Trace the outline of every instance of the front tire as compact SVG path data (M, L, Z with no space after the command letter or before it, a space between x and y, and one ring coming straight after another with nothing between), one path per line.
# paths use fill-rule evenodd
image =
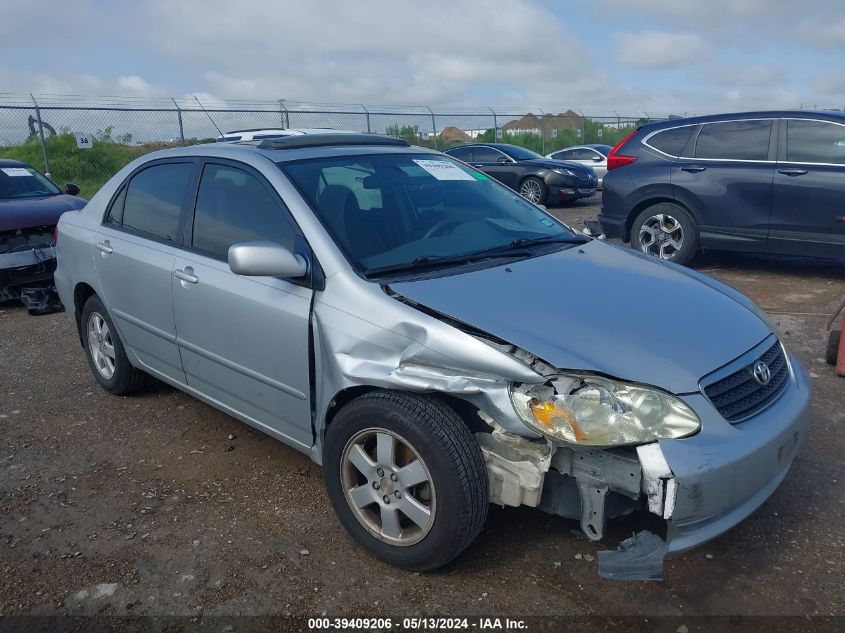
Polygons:
M118 395L129 393L151 383L153 378L130 364L122 342L111 318L101 301L95 294L86 301L82 312L80 325L86 357L95 379L106 391Z
M476 538L485 522L489 500L487 472L480 448L466 425L456 412L432 396L389 391L372 391L350 402L337 415L328 429L324 450L324 480L331 502L343 526L371 554L401 568L420 571L436 569L450 562Z
M681 206L671 203L659 203L646 209L634 220L631 230L631 246L644 253L679 264L686 264L696 255L698 248L698 231L695 221L689 212Z
M545 183L539 178L531 176L526 178L520 183L519 194L534 204L539 205L544 205L548 198L548 189Z

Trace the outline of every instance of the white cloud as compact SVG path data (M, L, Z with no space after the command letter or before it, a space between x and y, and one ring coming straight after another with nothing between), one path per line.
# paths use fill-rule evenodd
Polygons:
M816 47L833 48L838 48L845 47L845 18L830 16L823 18L807 18L803 20L800 25L799 31L806 42Z
M117 86L122 95L144 97L159 97L166 96L165 90L148 82L138 75L125 75L117 78Z
M762 86L774 86L782 83L787 78L787 70L782 67L760 64L727 64L712 68L707 71L706 75L710 81L717 85L732 86Z
M712 51L699 35L689 32L678 33L648 30L638 32L618 33L614 35L617 45L616 59L620 63L627 66L639 68L661 68L685 65L698 62L710 56Z

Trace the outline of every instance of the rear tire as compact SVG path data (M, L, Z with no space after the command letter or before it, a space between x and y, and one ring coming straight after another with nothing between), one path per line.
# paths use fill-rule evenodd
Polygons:
M685 208L673 203L659 203L649 207L637 216L632 225L630 238L631 246L639 251L679 264L686 264L694 257L698 250L698 229L692 216Z
M129 393L152 383L155 379L130 364L124 346L110 316L101 301L95 294L86 301L82 312L80 325L86 357L95 379L106 391L118 395Z
M372 391L350 402L336 415L327 432L323 456L324 478L329 497L341 523L359 544L376 557L405 569L423 571L439 568L458 556L478 535L486 519L489 497L487 473L480 448L469 429L456 412L433 396L392 391Z

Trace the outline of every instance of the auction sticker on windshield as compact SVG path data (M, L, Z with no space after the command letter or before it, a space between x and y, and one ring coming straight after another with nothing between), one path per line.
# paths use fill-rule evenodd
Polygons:
M10 168L2 168L2 170L7 176L14 177L30 176L32 175L26 168L16 167Z
M473 176L466 172L450 161L414 159L414 162L437 179L443 181L466 180L476 180Z

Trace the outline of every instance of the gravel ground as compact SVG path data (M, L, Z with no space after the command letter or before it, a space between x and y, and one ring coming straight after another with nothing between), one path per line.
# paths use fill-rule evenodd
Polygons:
M601 546L576 537L577 523L529 509L492 509L484 531L464 555L444 570L422 575L399 571L367 556L340 528L323 489L320 470L303 455L174 389L159 384L130 397L112 397L99 389L90 374L67 313L33 318L14 303L0 306L0 614L204 614L487 615L842 615L845 592L843 556L843 382L823 360L826 318L845 294L845 267L818 261L708 254L693 266L742 290L774 316L787 345L810 371L815 385L815 416L807 446L774 496L740 526L712 542L666 563L666 580L661 583L618 583L597 578L595 552L610 548L637 529L648 516L630 517L612 524ZM596 203L552 211L576 225L598 211ZM654 303L666 301L655 288Z

